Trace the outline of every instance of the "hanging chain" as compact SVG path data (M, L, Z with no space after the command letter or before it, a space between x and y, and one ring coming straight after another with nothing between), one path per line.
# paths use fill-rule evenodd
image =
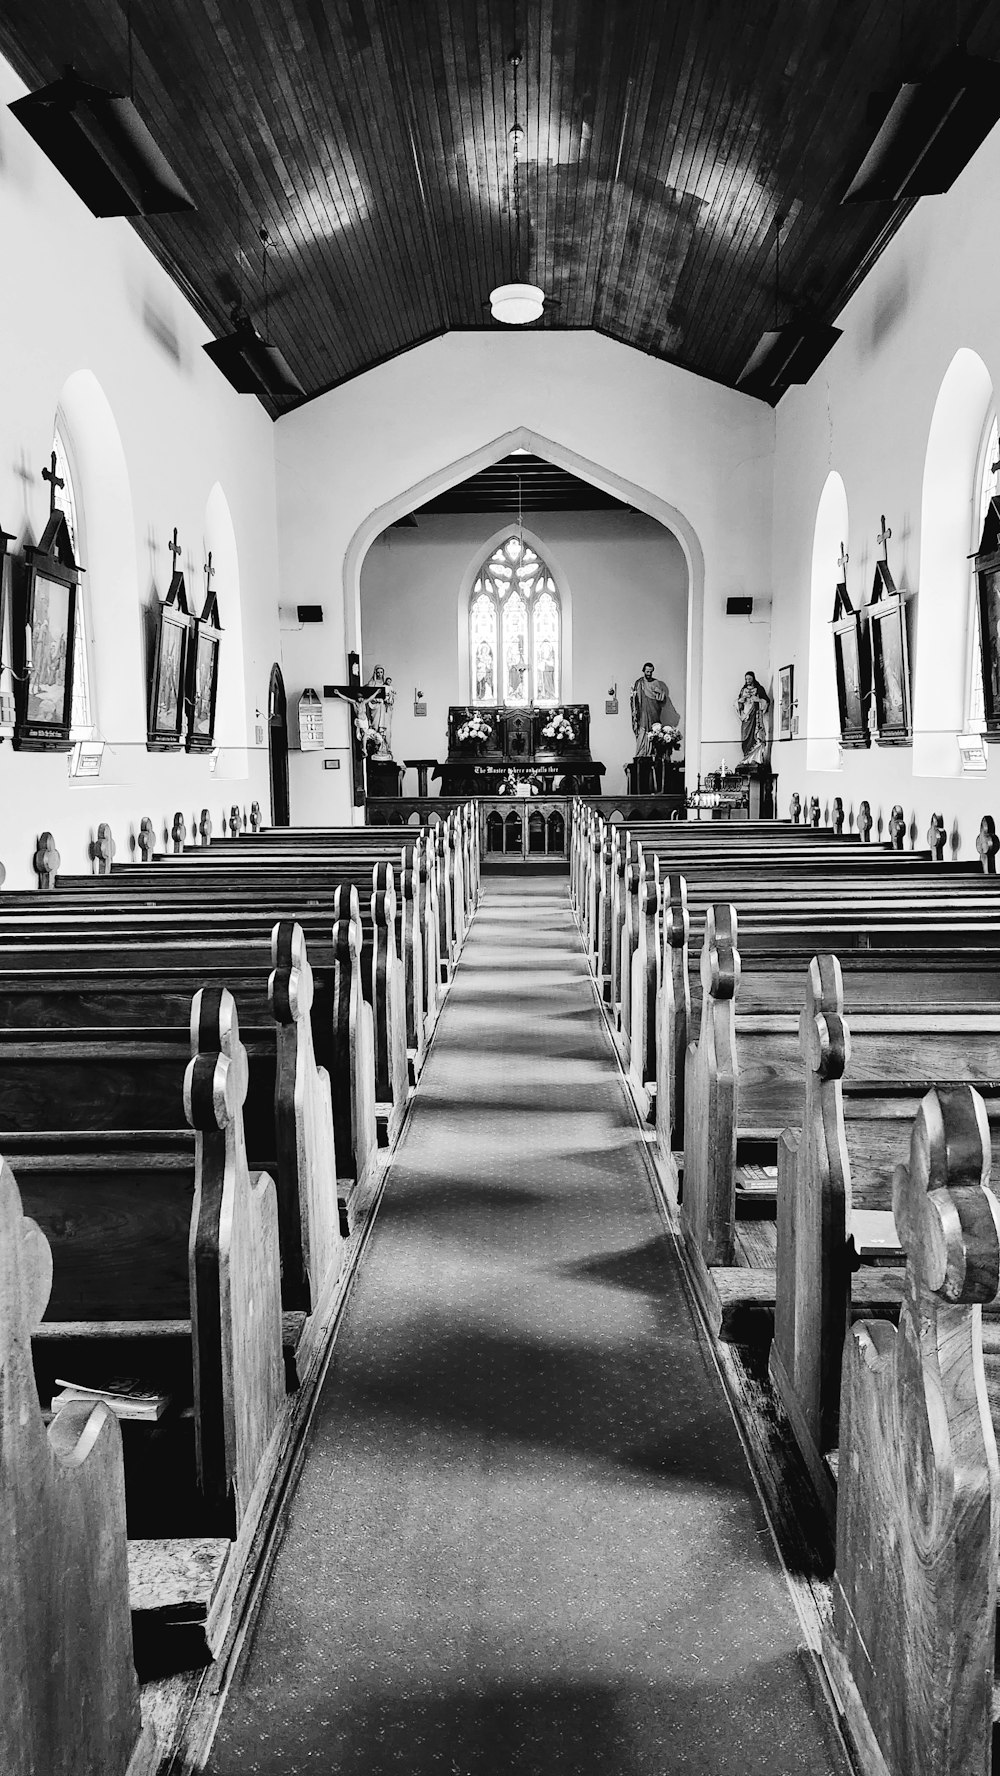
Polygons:
M262 245L262 280L263 302L264 334L265 340L269 339L268 261L268 249L270 245L270 237L266 226L262 224L259 229L259 235Z
M517 72L521 59L520 53L516 51L509 57L513 72L513 124L510 132L511 150L513 162L512 177L512 193L514 217L515 257L515 278L520 281L522 273L521 229L520 224L520 178L518 146L522 132L518 112L518 91Z

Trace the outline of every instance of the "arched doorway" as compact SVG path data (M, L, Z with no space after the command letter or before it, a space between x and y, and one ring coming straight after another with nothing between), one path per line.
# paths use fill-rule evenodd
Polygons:
M268 700L268 741L271 802L271 821L274 826L286 826L290 825L287 714L286 692L280 667L276 662L271 669Z

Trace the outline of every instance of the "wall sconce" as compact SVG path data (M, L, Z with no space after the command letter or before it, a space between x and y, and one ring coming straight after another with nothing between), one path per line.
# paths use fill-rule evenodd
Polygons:
M613 683L609 688L605 704L605 715L618 715L617 683Z

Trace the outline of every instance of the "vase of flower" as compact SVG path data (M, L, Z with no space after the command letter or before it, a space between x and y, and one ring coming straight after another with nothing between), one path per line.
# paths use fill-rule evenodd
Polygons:
M459 746L470 752L482 754L492 737L492 727L490 721L484 714L475 711L456 729L456 740Z
M575 728L565 714L558 712L541 728L541 738L548 743L548 748L554 752L562 753L572 748L576 738Z
M667 724L653 723L649 731L650 757L652 762L655 793L663 793L666 767L674 750L679 747L681 739L680 729Z

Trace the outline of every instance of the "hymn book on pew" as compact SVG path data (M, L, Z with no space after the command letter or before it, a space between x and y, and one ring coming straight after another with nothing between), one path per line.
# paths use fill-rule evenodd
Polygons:
M170 1395L152 1391L132 1377L116 1377L99 1386L89 1386L55 1378L55 1388L60 1391L53 1393L51 1408L53 1415L67 1404L104 1402L118 1418L154 1422L160 1419L170 1403Z

